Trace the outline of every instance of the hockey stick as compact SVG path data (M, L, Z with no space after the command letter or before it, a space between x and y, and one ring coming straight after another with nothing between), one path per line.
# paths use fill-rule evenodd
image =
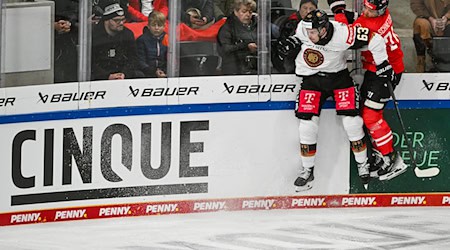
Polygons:
M407 143L408 150L410 154L411 162L411 166L414 167L414 171L417 177L422 178L432 177L438 175L440 171L439 168L435 167L425 169L421 169L417 167L412 146L406 131L402 117L398 106L398 102L395 96L393 87L391 81L387 81L388 88L393 101L394 105L402 130L402 132L404 136Z

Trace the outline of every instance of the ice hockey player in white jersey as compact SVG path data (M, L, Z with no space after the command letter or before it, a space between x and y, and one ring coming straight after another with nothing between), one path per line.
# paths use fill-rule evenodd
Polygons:
M347 68L346 53L347 49L367 48L373 55L379 77L392 77L393 73L391 65L388 63L385 42L381 36L363 27L354 27L329 20L327 14L321 10L313 10L299 23L295 35L281 41L278 47L280 55L288 56L292 53L298 53L295 61L296 65L296 75L302 77L301 87L298 95L295 113L300 120L299 126L300 148L301 159L303 168L294 183L297 191L311 189L314 178L314 170L318 131L321 108L328 97L333 97L336 103L336 113L342 117L343 126L351 143L351 148L358 166L358 173L366 189L370 178L366 144L364 140L363 121L359 113L359 93Z

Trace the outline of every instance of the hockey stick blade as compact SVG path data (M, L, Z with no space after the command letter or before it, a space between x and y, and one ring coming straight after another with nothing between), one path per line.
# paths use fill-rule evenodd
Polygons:
M429 168L425 169L421 169L415 166L414 171L417 177L422 178L428 178L436 176L440 173L440 169L436 167Z

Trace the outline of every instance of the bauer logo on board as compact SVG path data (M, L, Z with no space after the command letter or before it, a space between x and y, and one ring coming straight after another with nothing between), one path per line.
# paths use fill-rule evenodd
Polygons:
M295 84L281 84L259 85L230 85L225 82L223 85L224 85L224 92L230 94L241 94L262 93L277 93L294 92L297 85Z
M424 80L422 80L422 82L424 86L422 89L422 90L433 91L450 91L450 82L437 82L439 83L432 82L428 82Z
M128 94L134 97L150 97L171 96L181 96L198 95L199 87L195 86L187 87L177 87L169 88L171 87L163 88L134 88L131 86L129 86L130 94Z
M13 106L14 106L14 101L15 103L16 99L15 97L7 97L5 98L0 98L0 107Z
M105 99L106 93L108 92L104 91L86 91L88 92L83 92L77 93L79 92L69 93L56 93L51 95L40 92L38 93L39 97L39 98L38 102L41 102L45 104L48 103L74 102L81 101L88 101L100 99Z

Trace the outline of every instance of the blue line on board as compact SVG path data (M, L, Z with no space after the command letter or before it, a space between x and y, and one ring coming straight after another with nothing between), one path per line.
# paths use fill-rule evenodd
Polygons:
M268 102L256 102L234 103L221 103L170 105L146 106L120 107L75 110L65 111L57 111L38 113L0 116L0 124L10 124L14 123L74 119L91 118L112 117L125 116L148 115L166 114L187 113L216 112L247 111L278 110L293 110L296 102L290 101L270 101ZM450 108L450 100L404 100L399 102L399 109L446 109ZM334 101L327 101L323 108L330 109L334 108ZM391 110L394 106L391 101L386 107Z

